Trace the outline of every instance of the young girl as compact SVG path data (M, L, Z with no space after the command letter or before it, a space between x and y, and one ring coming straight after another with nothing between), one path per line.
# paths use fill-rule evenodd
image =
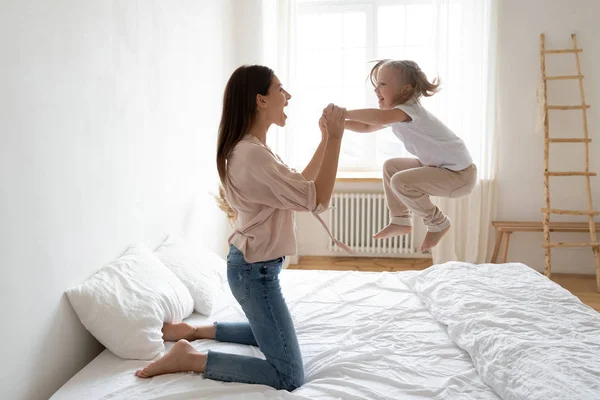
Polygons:
M358 132L373 132L391 126L394 134L403 142L405 148L417 158L397 158L386 160L383 169L383 181L388 207L392 216L389 224L373 237L382 238L411 233L411 211L422 218L427 228L427 233L421 246L421 251L426 251L435 246L450 227L451 221L431 201L429 196L456 198L468 195L474 188L477 178L477 170L463 141L445 125L421 105L419 100L423 96L429 97L438 92L439 83L435 80L430 83L425 74L414 61L381 60L371 69L370 78L379 101L379 109L364 109L347 111L346 129Z

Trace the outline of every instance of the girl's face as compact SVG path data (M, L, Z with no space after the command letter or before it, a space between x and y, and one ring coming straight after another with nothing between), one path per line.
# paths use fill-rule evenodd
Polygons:
M395 105L395 101L406 91L412 89L411 85L408 85L403 82L399 71L389 67L383 66L377 72L377 84L374 90L378 98L378 104L380 109L392 109Z
M273 123L281 127L285 125L287 117L284 111L284 107L288 106L288 100L291 99L291 95L284 89L278 77L274 76L266 96L259 95L258 106L265 112L266 118L269 123Z

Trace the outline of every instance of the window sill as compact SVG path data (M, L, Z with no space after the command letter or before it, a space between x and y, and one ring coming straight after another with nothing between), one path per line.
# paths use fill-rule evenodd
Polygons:
M382 170L373 170L371 171L338 171L336 178L336 182L347 182L351 183L370 182L381 183L382 179Z

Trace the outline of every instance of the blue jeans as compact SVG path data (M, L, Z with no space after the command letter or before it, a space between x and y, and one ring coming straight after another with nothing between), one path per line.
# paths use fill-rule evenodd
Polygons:
M206 365L205 378L223 381L268 385L277 389L292 391L304 383L304 370L302 358L296 334L291 316L282 294L278 275L282 268L283 258L263 262L247 263L239 250L232 245L227 259L229 288L247 316L248 322L231 323L227 322L217 322L215 339L219 341L258 346L267 359L209 351Z

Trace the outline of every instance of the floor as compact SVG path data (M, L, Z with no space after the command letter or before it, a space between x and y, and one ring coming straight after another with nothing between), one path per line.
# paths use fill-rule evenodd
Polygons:
M289 269L309 269L336 270L381 271L391 271L422 270L432 265L432 260L425 258L409 259L411 258L373 258L359 257L355 258L347 257L300 257L299 264L289 265ZM578 297L584 303L600 312L600 294L596 290L596 285L595 276L589 275L553 274L552 279Z

